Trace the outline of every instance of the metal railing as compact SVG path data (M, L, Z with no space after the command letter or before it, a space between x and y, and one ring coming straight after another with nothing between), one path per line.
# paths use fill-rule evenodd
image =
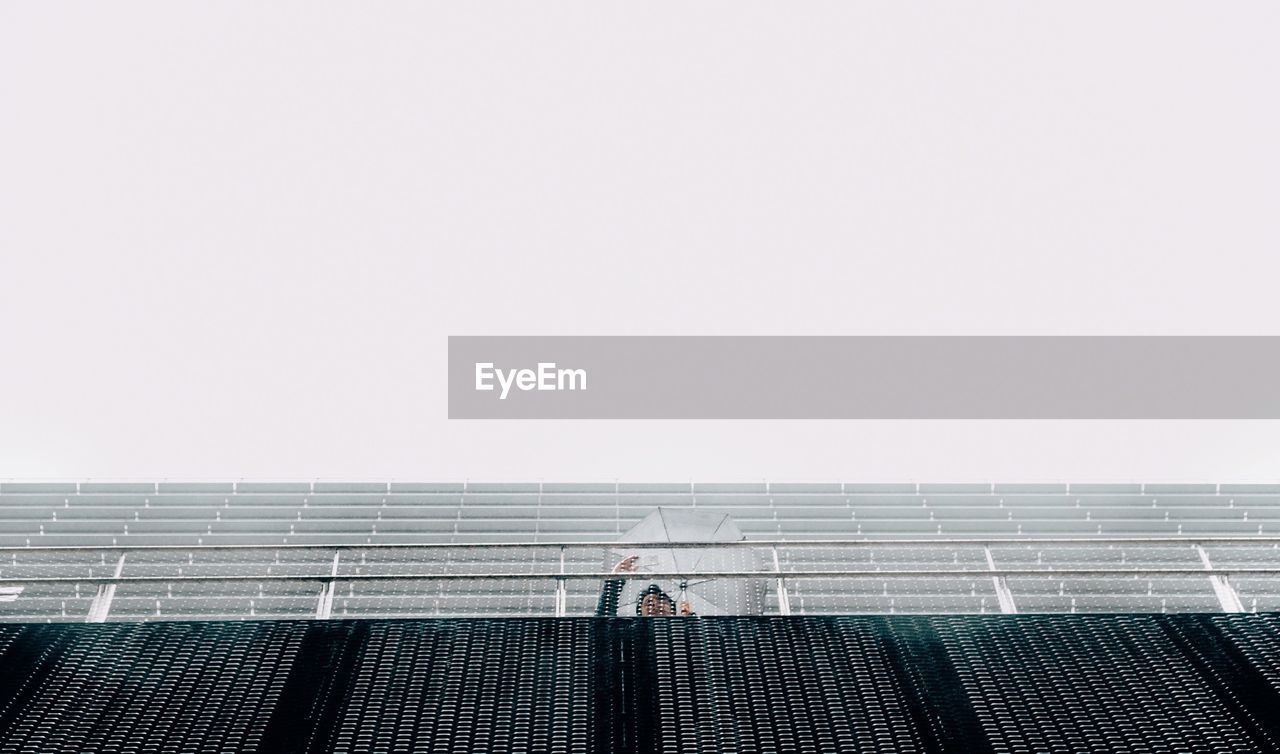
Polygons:
M650 550L758 551L757 568L650 570L621 576L660 579L756 579L773 582L778 615L791 615L790 581L810 579L991 579L1001 613L1017 613L1016 597L1006 580L1017 577L1141 578L1205 577L1223 612L1244 612L1242 601L1229 579L1235 576L1280 576L1280 549L1273 564L1220 568L1213 564L1206 547L1225 548L1270 546L1280 548L1280 537L1250 536L1142 536L1134 537L1021 537L792 540L745 540L733 542L624 543L615 541L494 543L209 545L196 547L172 545L0 547L0 586L9 590L37 585L84 584L97 587L84 621L107 622L118 587L137 584L314 583L318 588L314 618L331 618L338 582L487 582L545 580L554 583L554 616L567 615L567 583L578 581L599 581L620 576L604 568L610 553ZM1005 555L992 550L1011 546L1076 548L1149 547L1187 554L1188 567L1160 565L1082 566L1075 563L1002 566L996 561ZM847 550L850 563L858 553L886 548L944 548L955 557L955 567L789 567L792 554L810 550ZM545 562L499 558L486 561L487 566L521 563L526 569L453 571L458 565L477 565L475 559L445 559L372 564L405 566L399 571L372 573L353 572L370 564L342 559L345 553L441 554L451 552L507 554L535 551L552 554ZM277 552L275 561L195 562L197 556ZM262 566L261 573L182 574L183 567L214 568ZM89 569L82 575L6 575L16 569L65 569L79 567ZM587 555L601 562L601 569L569 570L569 554ZM325 555L310 562L279 562L279 553L315 553ZM188 562L140 561L141 555L187 554ZM153 575L130 573L132 569L175 567L179 573ZM282 566L294 569L316 568L314 573L272 573L270 569ZM972 547L973 563L959 563L959 551ZM55 556L51 561L28 562L30 556ZM97 555L97 563L77 559L83 555ZM111 571L94 575L94 569Z

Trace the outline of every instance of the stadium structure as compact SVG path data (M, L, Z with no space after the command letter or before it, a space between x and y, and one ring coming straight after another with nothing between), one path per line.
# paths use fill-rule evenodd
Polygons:
M1280 752L1280 502L1280 484L459 483L236 482L0 482L0 752L230 751L235 752L1077 752ZM691 609L692 616L639 616L647 584Z

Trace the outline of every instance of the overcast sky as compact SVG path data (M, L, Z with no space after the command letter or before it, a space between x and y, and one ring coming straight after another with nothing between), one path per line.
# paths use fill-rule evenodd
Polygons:
M446 420L447 334L1280 334L1280 101L1274 96L1280 5L1272 2L979 3L735 2L0 3L0 478L224 478L1088 480L1270 481L1280 478L1280 422L470 422Z

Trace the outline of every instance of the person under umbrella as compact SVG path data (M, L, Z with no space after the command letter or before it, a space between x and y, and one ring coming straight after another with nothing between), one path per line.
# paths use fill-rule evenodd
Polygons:
M656 584L651 584L640 593L636 601L635 614L642 617L672 616L677 614L676 602ZM596 608L596 616L613 616L617 614L619 600L626 578L619 576L605 581ZM634 573L639 555L631 555L621 560L613 569L613 574ZM681 600L678 613L682 616L691 616L695 614L688 600Z
M615 615L622 605L637 604L639 615L654 614L743 615L761 614L764 600L764 581L757 575L763 571L758 548L734 548L726 546L746 538L729 516L720 511L659 506L622 534L606 556L605 567L613 569L602 588L596 615ZM637 548L629 545L646 545L643 557L637 557ZM742 572L742 577L706 575Z

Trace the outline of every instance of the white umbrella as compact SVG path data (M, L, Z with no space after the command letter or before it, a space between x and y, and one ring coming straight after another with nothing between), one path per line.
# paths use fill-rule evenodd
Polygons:
M634 555L638 556L636 572L626 575L627 580L619 599L619 606L634 605L641 593L651 584L656 584L678 604L686 600L697 615L761 614L763 610L765 583L762 578L703 578L698 573L740 571L750 574L762 571L763 557L755 547L705 547L613 549L608 567L612 568L619 560ZM659 507L621 536L618 541L629 543L735 542L746 538L728 515L689 508L669 508ZM679 578L646 578L645 572L679 574ZM629 613L625 606L620 612Z

